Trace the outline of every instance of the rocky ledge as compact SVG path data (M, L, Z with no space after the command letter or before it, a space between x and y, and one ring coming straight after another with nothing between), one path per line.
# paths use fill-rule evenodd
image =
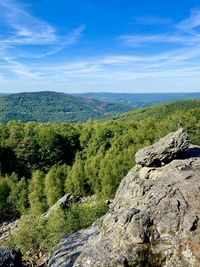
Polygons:
M189 145L187 136L181 128L176 132L169 135L150 147L139 151L136 156L136 161L141 165L136 165L127 175L122 181L108 213L89 228L80 231L72 235L64 237L54 249L47 265L49 267L138 267L200 267L200 225L199 221L200 215L200 147Z

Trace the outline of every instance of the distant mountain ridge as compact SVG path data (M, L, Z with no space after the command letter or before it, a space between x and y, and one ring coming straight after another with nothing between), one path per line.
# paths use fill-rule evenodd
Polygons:
M110 93L98 92L100 93L90 92L92 93L87 93L73 94L79 96L92 98L93 99L110 103L115 103L127 105L132 107L133 108L137 108L149 106L162 103L179 101L184 100L200 99L200 92L194 93Z
M172 108L173 110L190 106L191 109L194 106L199 106L200 93L167 93L163 94L153 93L143 94L109 93L96 93L74 94L73 95L49 91L44 91L40 92L32 92L0 95L0 123L6 123L11 120L19 120L23 122L33 121L40 122L53 122L57 123L62 122L74 122L72 123L83 122L89 120L109 118L110 117L122 120L126 120L130 118L137 119L143 118L145 114L149 115L158 109L157 107L150 109L138 109L162 103L179 101L181 100L192 99L182 103L182 100L177 106L177 103L169 103L171 111ZM156 113L162 115L163 112L166 112L166 108L168 104L164 104L162 109L162 105L158 107L162 110Z
M23 122L33 121L42 122L80 122L85 121L91 119L101 119L122 112L132 109L126 106L113 103L109 103L91 99L91 98L82 97L56 92L45 91L41 92L35 92L25 93L9 94L0 96L0 123L6 123L11 120L19 120Z

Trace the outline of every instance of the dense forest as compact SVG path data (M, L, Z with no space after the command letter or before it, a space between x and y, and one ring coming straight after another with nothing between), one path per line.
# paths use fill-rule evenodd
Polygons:
M141 148L149 145L168 133L180 127L184 127L188 133L192 143L200 145L200 99L169 104L165 104L126 113L118 117L103 121L89 121L81 124L59 123L61 124L10 121L5 125L0 125L0 214L1 218L12 214L18 217L22 216L20 227L16 235L11 238L10 243L18 246L25 253L31 249L33 253L39 250L46 251L50 250L60 236L67 232L72 232L80 228L85 227L106 211L105 199L113 198L122 178L134 165L134 154ZM96 195L96 202L91 201L81 204L72 205L68 212L59 211L46 222L40 219L43 213L66 193L70 193L77 196L87 196ZM30 223L36 226L29 229Z
M38 122L81 122L85 121L89 119L99 119L104 118L123 112L130 110L131 106L114 103L109 103L84 97L75 96L67 94L55 92L48 92L25 93L0 95L0 123L6 123L12 120L19 120L23 122L35 121Z

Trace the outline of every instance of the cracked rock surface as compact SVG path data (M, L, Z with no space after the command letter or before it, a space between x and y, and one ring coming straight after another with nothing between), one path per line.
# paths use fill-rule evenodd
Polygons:
M200 153L200 147L196 146L189 146L184 144L188 143L186 134L181 130L186 141L183 140L183 144L179 158L173 160L173 155L169 164L159 167L142 167L137 166L132 169L122 181L114 199L107 214L91 227L64 238L60 242L54 249L48 265L50 267L60 266L71 267L183 267L200 267ZM76 241L72 240L76 234ZM57 263L62 262L62 265Z

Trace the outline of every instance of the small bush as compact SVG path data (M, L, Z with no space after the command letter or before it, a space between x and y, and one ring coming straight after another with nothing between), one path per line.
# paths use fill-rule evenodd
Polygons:
M66 223L65 225L67 234L68 233L72 233L77 231L80 229L85 228L92 224L95 220L105 214L107 210L107 205L106 205L101 201L99 202L87 202L80 204L73 204L70 208L66 213L65 216Z
M60 209L51 213L47 221L43 217L30 214L23 216L20 220L19 226L15 233L11 237L7 244L11 247L15 246L19 247L23 254L26 255L37 256L40 252L45 253L52 250L53 247L59 240L63 235L75 232L80 229L85 228L92 224L95 220L103 215L107 211L107 207L102 201L94 203L90 202L79 204L74 204L65 212Z
M23 216L20 220L19 226L12 236L8 242L8 246L12 247L16 246L17 247L21 250L23 254L35 255L35 256L39 254L39 252L44 251L46 250L43 246L42 248L43 241L46 237L46 228L44 219L41 219L41 216L36 216L31 214L28 215Z

